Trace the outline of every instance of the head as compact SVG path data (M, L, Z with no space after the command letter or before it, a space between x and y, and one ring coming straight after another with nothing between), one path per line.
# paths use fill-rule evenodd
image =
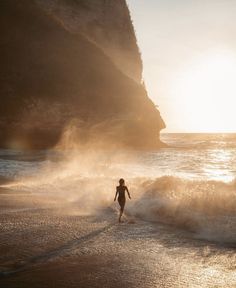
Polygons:
M125 183L125 181L122 177L119 181L120 186L123 186Z

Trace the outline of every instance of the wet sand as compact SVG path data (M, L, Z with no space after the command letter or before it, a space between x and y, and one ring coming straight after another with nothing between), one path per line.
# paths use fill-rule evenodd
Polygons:
M236 252L235 247L228 247L215 243L195 239L193 234L163 224L147 222L127 216L125 223L118 224L116 212L109 208L98 211L92 215L80 215L77 206L69 204L65 205L41 195L25 194L4 190L0 190L0 197L0 287L14 288L29 287L115 287L229 287L236 287Z

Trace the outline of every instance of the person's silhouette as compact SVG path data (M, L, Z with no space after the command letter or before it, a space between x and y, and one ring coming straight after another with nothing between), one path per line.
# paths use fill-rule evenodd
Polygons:
M114 200L115 202L118 194L118 202L120 206L120 209L119 222L121 222L121 217L123 213L125 205L126 200L125 195L125 191L127 191L128 195L128 196L131 200L131 197L127 187L125 185L125 180L121 178L119 181L119 183L120 185L116 187L116 192Z

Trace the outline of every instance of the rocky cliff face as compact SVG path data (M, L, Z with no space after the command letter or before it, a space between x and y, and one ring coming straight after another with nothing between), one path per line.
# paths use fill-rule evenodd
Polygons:
M50 14L59 19L66 29L72 33L82 33L87 38L104 51L105 54L109 56L119 69L131 78L140 83L142 76L142 63L132 23L130 19L129 11L125 0L96 0L98 1L90 0L37 0L37 3Z
M110 144L115 143L119 145L143 147L155 147L159 145L159 132L164 126L163 120L140 83L141 79L142 65L128 9L125 1L107 0L1 0L0 5L0 56L1 60L0 75L0 93L1 97L0 116L0 145L5 147L42 148L55 145L63 135L66 139L73 134L74 140L85 143L93 141Z

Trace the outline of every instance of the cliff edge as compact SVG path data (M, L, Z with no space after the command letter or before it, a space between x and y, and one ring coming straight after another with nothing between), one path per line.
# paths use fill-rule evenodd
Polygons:
M1 34L0 45L1 66L0 71L0 93L1 97L0 116L0 146L10 148L45 148L54 146L63 139L64 143L71 140L81 143L100 143L109 145L113 144L134 147L152 148L161 145L159 138L159 131L165 127L159 112L149 98L145 89L141 84L142 64L127 6L125 1L105 0L92 1L88 0L1 0L0 5L0 30Z

